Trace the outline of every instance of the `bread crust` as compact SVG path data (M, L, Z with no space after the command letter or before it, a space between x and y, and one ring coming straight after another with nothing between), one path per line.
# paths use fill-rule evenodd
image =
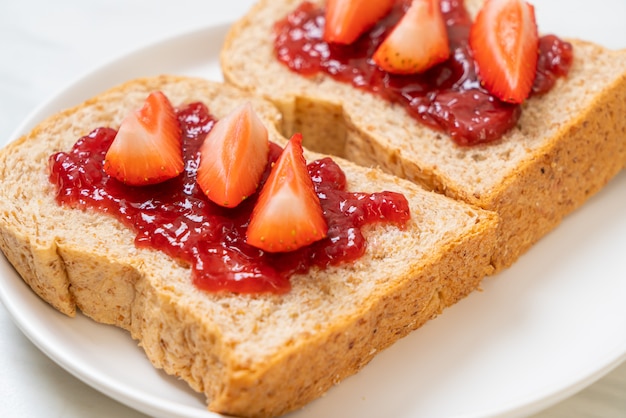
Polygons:
M563 219L598 191L626 165L626 120L622 115L626 114L626 50L612 51L581 40L570 40L574 47L574 62L569 75L559 81L549 94L527 100L519 124L498 141L490 144L468 147L457 146L448 136L416 123L404 109L324 75L303 77L289 70L275 59L273 48L273 24L301 4L300 0L260 0L228 33L221 55L222 71L227 82L267 98L276 104L284 115L283 133L302 131L308 139L307 146L316 151L337 154L364 166L374 166L422 185L429 189L497 213L501 216L498 251L492 260L497 272L508 267ZM482 0L468 0L466 6L471 15L477 14Z
M497 215L419 188L408 181L337 159L347 176L349 188L367 192L393 190L406 194L413 216L404 230L389 224L366 227L367 253L356 262L292 277L292 291L285 295L255 295L213 294L200 291L191 284L189 269L159 252L135 247L133 233L116 220L99 213L61 207L55 202L54 191L48 180L48 156L55 152L68 150L78 138L101 126L117 127L128 111L138 108L150 91L162 90L176 106L198 100L205 102L214 116L221 117L245 100L249 100L270 131L270 139L284 145L285 141L276 128L282 117L272 105L232 87L193 78L162 76L129 81L45 120L32 131L0 151L0 247L22 277L40 297L66 315L74 316L77 309L97 321L127 329L155 366L186 381L194 390L205 394L211 411L240 416L261 417L277 416L301 407L368 363L374 355L476 289L483 278L494 270L490 262L496 241ZM307 152L307 160L320 155Z

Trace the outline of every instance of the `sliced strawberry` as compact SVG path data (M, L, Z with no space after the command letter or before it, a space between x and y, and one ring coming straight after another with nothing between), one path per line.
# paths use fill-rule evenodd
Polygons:
M269 252L283 252L292 251L312 243L325 237L328 227L323 215L319 199L314 190L314 186L307 169L302 147L302 134L295 134L291 139L276 162L266 182L261 190L259 199L254 208L247 231L246 243Z
M378 66L385 71L397 74L408 74L419 73L447 59L450 54L446 26L440 9L439 0L413 0L405 14L391 32L374 53L373 59Z
M325 16L325 24L323 37L324 41L331 43L347 44L351 44L362 34L373 26L376 22L390 12L395 0L327 0Z
M256 191L268 161L269 148L268 133L263 123L255 113L250 103L245 102L215 124L205 139L200 149L200 160L197 175L197 181L200 187L210 200L224 207L235 207L242 201Z
M160 90L150 94L146 99L142 108L131 113L123 119L116 136L106 154L104 164L104 171L111 176L126 184L138 186L159 183L179 175L184 168L181 144L181 133L179 123L174 110L168 98Z
M535 76L538 56L539 41L538 32L533 6L522 0L488 0L483 6L471 28L469 41L478 69L479 76L484 87L501 100L513 103L521 103L527 98L531 90Z

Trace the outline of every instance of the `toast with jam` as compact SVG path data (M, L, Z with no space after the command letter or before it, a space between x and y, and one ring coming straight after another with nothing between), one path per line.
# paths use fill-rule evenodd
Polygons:
M497 215L433 192L379 170L302 149L299 135L287 139L276 131L282 116L271 103L230 86L193 78L163 76L130 81L46 119L28 133L0 150L0 247L17 272L36 294L65 315L74 316L79 311L96 321L126 329L154 366L187 382L192 389L206 395L209 410L234 416L271 417L298 409L365 365L379 352L475 290L486 275L492 274L491 256L496 245ZM256 178L251 192L245 176L234 186L220 178L225 166L240 170L257 166L256 157L263 154L265 170L251 169L248 175ZM303 239L289 247L271 247L272 234L290 223L294 206L296 223L287 230ZM317 216L308 210L319 203L327 228L315 226L312 232L301 232L300 223ZM347 218L355 212L370 223L347 227L332 220L332 210ZM237 132L267 132L241 147L227 141ZM313 201L300 206L299 190L316 186ZM329 207L326 195L339 188L342 198ZM253 219L261 219L258 241L252 240ZM288 280L280 285L262 280L277 275ZM318 262L331 253L341 253L339 260ZM225 197L233 187L241 191L240 198ZM281 189L279 178L298 179ZM228 158L241 152L244 164ZM347 254L357 246L363 251L353 256ZM340 212L346 201L351 213ZM200 172L211 174L201 181Z
M442 0L384 1L374 10L373 2L343 1L261 0L230 29L220 57L225 81L274 102L283 115L282 133L303 132L307 148L343 157L364 166L374 166L437 192L499 214L500 218L498 250L492 260L497 272L509 266L543 236L608 183L626 164L626 50L615 51L581 40L542 35L534 20L534 8L522 0L456 1ZM370 13L350 11L350 7L362 7Z

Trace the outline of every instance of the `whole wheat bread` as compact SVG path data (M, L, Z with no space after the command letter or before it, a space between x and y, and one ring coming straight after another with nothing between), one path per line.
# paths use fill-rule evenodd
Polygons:
M260 0L229 32L221 54L221 64L226 81L246 90L267 98L276 104L283 116L282 133L287 135L295 131L303 132L306 139L305 145L314 150L343 156L364 166L377 166L388 172L423 185L427 188L497 213L501 216L498 251L492 260L497 271L509 266L534 243L560 223L563 217L581 205L615 176L626 164L626 50L614 51L580 40L570 40L574 48L574 61L568 76L560 80L548 94L526 100L520 122L500 140L491 144L468 147L458 146L445 135L415 122L403 108L321 74L307 77L294 73L275 59L273 25L301 4L302 0ZM475 15L482 4L482 0L467 0L466 6L471 15ZM313 0L322 7L323 1Z
M101 126L116 127L129 111L140 107L149 92L161 89L176 106L195 101L204 102L218 119L247 99L269 128L271 140L283 145L286 141L275 130L281 116L272 105L228 86L192 78L165 76L130 81L43 121L32 131L0 151L0 246L17 271L39 296L66 315L74 316L77 309L97 321L125 328L139 343L154 366L185 380L193 389L206 394L210 411L243 416L275 416L299 408L364 366L376 354L478 287L483 277L493 271L490 261L496 238L497 215L420 188L410 182L338 159L352 190L365 191L396 190L406 195L413 215L405 229L379 224L365 228L368 245L365 255L356 262L292 277L292 290L286 294L239 295L203 293L192 284L189 269L156 250L138 249L134 244L134 233L113 218L88 210L69 209L56 204L54 187L48 182L48 158L52 153L69 150L78 138ZM308 160L319 155L307 153Z

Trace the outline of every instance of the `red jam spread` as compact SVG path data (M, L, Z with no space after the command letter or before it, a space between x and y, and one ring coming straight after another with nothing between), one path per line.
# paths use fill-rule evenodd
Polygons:
M392 11L352 45L327 44L322 38L325 21L323 10L307 2L302 4L285 18L276 24L275 50L278 60L302 75L312 75L321 71L338 80L379 95L390 101L402 104L413 117L430 127L448 133L458 145L470 145L495 141L516 124L521 114L521 106L502 102L481 87L468 42L471 20L461 0L441 0L441 7L447 27L451 54L448 60L421 74L409 75L393 75L379 69L371 59L373 53L404 13L406 2L397 2ZM573 58L572 45L552 35L541 37L537 74L531 94L543 94L553 86L556 78L567 74Z
M139 247L158 249L192 267L192 278L197 287L210 291L224 290L240 293L274 292L283 293L290 289L289 277L293 274L306 272L312 266L324 267L354 260L364 254L366 243L359 227L376 222L391 222L401 227L410 217L408 202L400 193L388 192L367 194L346 191L346 178L339 166L328 157L307 164L329 226L327 238L294 252L270 254L245 244L245 233L256 198L252 196L234 209L226 209L214 204L205 197L196 182L196 171L199 159L199 147L215 122L204 103L193 103L177 111L183 134L183 149L186 169L180 176L158 185L138 187L127 186L106 175L103 170L104 157L117 132L110 128L99 128L79 139L70 152L61 152L50 156L50 180L57 188L57 200L60 204L83 209L90 208L113 215L136 232L135 244ZM272 143L269 162L275 162L283 149ZM269 163L264 178L269 174Z

